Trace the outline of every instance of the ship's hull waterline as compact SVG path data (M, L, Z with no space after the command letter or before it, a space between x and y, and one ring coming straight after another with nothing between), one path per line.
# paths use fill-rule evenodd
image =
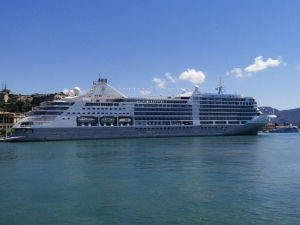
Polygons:
M34 141L52 141L75 140L88 140L107 139L130 138L152 138L175 137L219 136L253 135L257 135L258 130L266 124L264 123L254 123L241 126L236 125L223 127L225 126L204 126L182 127L155 127L157 128L141 127L137 128L133 127L90 127L68 128L49 128L35 129L34 133L20 132L17 133L11 137L6 139L5 141L15 142Z

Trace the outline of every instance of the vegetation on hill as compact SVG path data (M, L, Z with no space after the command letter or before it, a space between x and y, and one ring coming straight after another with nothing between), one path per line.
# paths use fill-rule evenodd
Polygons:
M0 108L4 110L2 111L17 113L24 113L30 111L34 105L27 101L17 100L14 98L9 98L8 102L6 103L0 102Z

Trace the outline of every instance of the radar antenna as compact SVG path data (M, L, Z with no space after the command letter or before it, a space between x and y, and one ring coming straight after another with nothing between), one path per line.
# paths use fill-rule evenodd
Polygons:
M214 89L218 90L218 94L222 94L226 92L226 89L224 88L224 84L221 79L220 77L220 82L219 86Z

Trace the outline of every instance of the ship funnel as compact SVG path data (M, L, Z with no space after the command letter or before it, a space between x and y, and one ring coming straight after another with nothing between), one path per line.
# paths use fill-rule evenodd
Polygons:
M197 90L198 92L199 87L200 86L196 85L194 87L196 92Z
M98 82L106 83L107 85L107 79L105 78L100 78L99 77Z

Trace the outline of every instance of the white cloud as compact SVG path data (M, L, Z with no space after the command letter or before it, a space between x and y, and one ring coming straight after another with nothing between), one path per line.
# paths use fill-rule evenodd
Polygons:
M140 94L145 95L149 95L151 92L147 90L143 91L140 91Z
M172 83L175 83L176 81L171 75L168 71L165 75Z
M263 60L263 56L259 56L257 57L256 57L253 64L245 68L244 70L251 73L251 72L255 73L262 70L269 68L267 67L271 67L280 66L278 65L283 64L282 58L281 57L277 57L277 59L275 60L268 58L267 61L264 62Z
M179 80L186 80L190 82L195 84L198 83L200 84L201 83L205 82L205 74L201 71L197 71L194 69L188 69L188 70L180 74L182 75L179 76Z
M154 78L152 81L156 83L156 87L160 89L165 89L166 81L164 81L158 78Z
M299 66L295 69L299 69L300 71L300 65L297 65Z
M251 73L245 73L242 69L238 68L234 68L234 69L228 72L227 71L225 75L235 74L236 77L243 77L247 76L250 77L251 75Z
M256 73L257 72L268 68L269 67L275 67L280 65L281 64L285 65L287 64L282 61L282 57L278 56L276 60L269 58L264 63L263 58L263 56L260 56L256 57L253 64L243 69L237 68L235 68L225 74L226 75L234 74L237 77L251 77L252 75L252 73ZM299 68L300 70L300 66L299 64Z

